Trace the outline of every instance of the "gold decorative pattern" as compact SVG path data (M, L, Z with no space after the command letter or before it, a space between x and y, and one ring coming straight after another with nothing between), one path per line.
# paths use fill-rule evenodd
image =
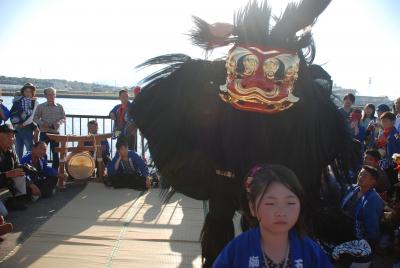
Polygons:
M237 92L243 95L252 95L257 93L263 97L266 98L272 98L276 97L279 93L279 87L275 85L274 85L273 89L269 91L263 90L259 88L255 87L249 88L244 88L242 87L240 79L236 79L235 82L235 88Z
M275 74L279 68L279 66L280 62L275 58L270 58L266 60L263 65L263 69L265 76L269 79L274 79L275 75Z
M246 55L243 60L244 70L243 75L246 76L250 76L254 74L258 68L259 62L258 58L254 55L250 54L252 55Z
M260 104L277 104L285 102L290 102L294 103L298 101L299 99L291 93L290 92L288 96L279 100L274 101L266 99L264 97L257 95L259 94L243 95L239 95L234 93L230 91L224 94L229 94L230 98L229 102L232 103L232 102L243 101L255 103Z
M227 72L227 83L220 86L220 96L222 100L233 105L235 108L250 111L273 113L285 110L289 108L300 99L292 94L294 84L298 77L300 60L296 53L287 50L273 49L263 50L256 47L236 47L229 54L225 64Z

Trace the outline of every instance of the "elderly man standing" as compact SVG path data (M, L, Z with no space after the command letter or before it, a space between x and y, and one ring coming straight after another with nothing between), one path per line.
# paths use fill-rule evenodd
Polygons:
M56 94L56 89L51 87L44 90L44 94L47 100L47 101L39 105L36 110L34 117L34 121L39 125L40 131L40 141L44 141L46 144L50 143L50 149L52 152L53 161L52 166L54 169L58 170L59 162L59 154L54 150L58 145L58 143L54 141L50 141L47 135L48 133L53 134L59 134L60 125L64 123L66 118L64 109L62 105L55 102Z

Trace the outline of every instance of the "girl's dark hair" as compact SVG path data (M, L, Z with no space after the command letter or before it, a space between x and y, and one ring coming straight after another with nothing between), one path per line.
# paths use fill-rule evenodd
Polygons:
M252 215L249 207L249 203L253 204L256 211L258 211L260 205L260 201L266 193L270 185L275 182L281 183L296 195L300 202L300 212L299 217L294 227L300 235L305 235L305 230L304 217L303 213L304 209L304 194L303 189L297 177L293 171L283 165L273 164L260 164L251 169L251 170L247 175L245 179L245 191L246 198L242 199L242 207L244 219L249 227L254 227L258 225L258 219ZM257 199L259 200L257 204Z
M366 108L370 108L372 111L371 115L369 117L370 119L374 119L375 117L375 111L376 109L374 104L370 103L368 104L366 104L364 108L364 111L365 111ZM364 113L362 117L362 121L365 121L366 117L367 119L368 117L365 112Z

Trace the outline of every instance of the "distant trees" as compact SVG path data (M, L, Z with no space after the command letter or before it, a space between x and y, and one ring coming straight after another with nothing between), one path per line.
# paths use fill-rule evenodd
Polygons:
M70 81L59 79L43 79L20 77L14 77L0 76L0 84L9 85L22 85L28 82L33 83L37 88L41 89L49 87L53 87L61 90L84 91L114 91L118 89L113 86L104 85L93 83L87 83L76 81Z

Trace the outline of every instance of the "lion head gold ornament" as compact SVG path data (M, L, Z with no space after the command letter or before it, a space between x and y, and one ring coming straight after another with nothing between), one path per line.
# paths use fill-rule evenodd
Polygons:
M226 83L219 86L221 99L237 109L247 111L274 114L287 110L299 102L301 94L296 88L296 80L305 78L299 76L299 69L304 70L311 66L315 56L315 48L311 32L312 28L317 18L329 4L331 0L302 0L297 3L290 3L280 15L273 14L267 0L259 2L251 0L246 6L235 13L233 24L222 22L210 24L198 17L194 17L195 27L191 33L192 42L208 51L220 47L233 45L228 54L225 65L227 74Z
M227 79L225 85L220 86L220 95L223 100L231 104L236 108L242 110L269 113L276 113L288 109L300 99L292 93L298 74L300 60L295 51L256 46L250 46L243 45L232 48L226 61Z

